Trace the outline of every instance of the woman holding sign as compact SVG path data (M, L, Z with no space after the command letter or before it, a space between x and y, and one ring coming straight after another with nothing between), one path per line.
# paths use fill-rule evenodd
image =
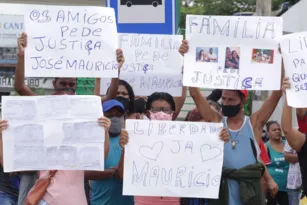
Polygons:
M146 107L147 111L147 115L150 120L158 120L171 121L175 112L175 102L173 98L170 94L166 93L154 93L148 97ZM181 201L180 198L168 197L159 197L135 196L135 205L155 205L159 204L168 205L180 205ZM120 142L119 142L123 149L128 142L128 133L126 130L122 130L120 138ZM123 177L124 153L124 152L124 150L119 164L119 175L122 179ZM224 128L220 134L221 139L228 142L229 137L228 133Z

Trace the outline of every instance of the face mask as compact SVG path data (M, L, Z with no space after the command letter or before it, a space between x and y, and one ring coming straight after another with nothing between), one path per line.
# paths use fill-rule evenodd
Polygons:
M130 100L121 96L119 96L115 98L116 100L122 103L125 109L125 111L126 113L131 112L130 109Z
M153 120L162 120L171 121L172 119L173 114L167 114L161 111L156 113L150 112L150 119Z
M71 88L61 88L59 89L55 89L55 93L54 91L53 95L75 95L76 90L75 90Z
M241 109L241 102L240 104L234 105L222 105L222 111L224 116L229 117L233 117L237 115Z
M111 119L110 117L111 124L109 129L109 133L111 137L114 137L119 135L121 131L124 127L124 117L112 117Z

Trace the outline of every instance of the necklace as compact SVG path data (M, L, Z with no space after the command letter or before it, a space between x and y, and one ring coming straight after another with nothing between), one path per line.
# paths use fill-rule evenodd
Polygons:
M227 126L229 134L231 138L231 143L232 149L235 149L237 144L239 143L239 142L238 138L242 127L239 129L234 138L232 137L230 131L229 130L231 129L228 128L228 124L227 122ZM244 121L243 122L244 124Z
M231 137L231 143L232 149L235 149L237 144L238 144L239 140L238 139L240 131L240 129L236 134L235 138L232 137L230 133L229 131L229 133Z

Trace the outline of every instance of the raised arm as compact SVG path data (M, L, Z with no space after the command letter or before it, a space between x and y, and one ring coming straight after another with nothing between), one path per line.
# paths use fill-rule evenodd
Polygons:
M118 174L121 179L123 179L124 171L124 164L125 150L125 146L128 142L129 138L128 136L128 132L126 130L122 130L120 136L120 142L119 140L120 145L122 148L122 152L120 160L118 166Z
M293 128L292 121L292 107L288 106L287 99L285 98L282 116L282 120L281 123L282 129L290 146L291 147L298 152L299 152L304 144L306 139L306 135L298 131L297 129ZM283 88L284 92L287 88L290 88L290 83L288 78L285 78L283 84Z
M202 118L205 122L221 122L221 116L216 112L212 109L209 103L205 97L202 94L199 88L195 88L191 87L189 88L190 92L190 95L193 99L200 114Z
M178 97L176 97L174 98L176 109L174 114L173 117L174 120L178 117L180 113L186 99L187 88L184 85L182 88L182 96Z
M254 132L256 137L257 142L259 143L261 139L261 135L255 134L259 132L263 133L262 132L263 128L273 113L283 93L281 89L277 91L273 91L271 95L264 101L260 109L251 116L251 123L253 127ZM285 78L284 77L284 69L282 64L282 72L281 79Z
M18 47L17 64L15 72L14 87L14 88L19 95L24 96L34 96L36 95L26 84L25 86L24 71L25 67L24 52L25 47L26 49L27 43L27 36L24 32L19 39L18 37Z
M199 88L197 88L189 87L190 95L193 99L199 111L202 118L207 122L220 122L221 118L217 113L212 110L206 98L204 98ZM188 41L184 40L183 40L181 45L179 49L179 53L181 53L182 57L189 50Z
M108 100L116 98L119 84L119 79L120 71L123 65L125 60L124 57L123 52L121 49L117 49L116 51L118 66L118 78L112 78L111 83L108 89L108 93L106 95L102 96L100 94L100 85L101 81L100 78L97 78L95 82L95 87L94 94L100 96L101 96L101 101L102 103Z

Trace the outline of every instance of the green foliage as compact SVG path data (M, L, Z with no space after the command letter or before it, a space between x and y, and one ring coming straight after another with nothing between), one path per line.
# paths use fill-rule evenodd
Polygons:
M229 0L194 0L195 4L191 7L189 7L186 5L181 7L181 17L180 26L181 28L185 28L185 20L186 14L208 15L232 15L235 13L240 12L255 11L256 0L235 0L237 1Z
M195 4L191 7L190 7L183 5L181 8L180 24L180 28L185 28L185 22L186 14L205 15L233 15L234 13L243 12L255 12L256 8L256 0L194 0ZM287 1L287 0L276 0L272 0L272 10L274 11L278 10L281 4ZM294 4L299 0L288 0L288 1L292 4ZM186 0L184 1L188 1L190 0Z

